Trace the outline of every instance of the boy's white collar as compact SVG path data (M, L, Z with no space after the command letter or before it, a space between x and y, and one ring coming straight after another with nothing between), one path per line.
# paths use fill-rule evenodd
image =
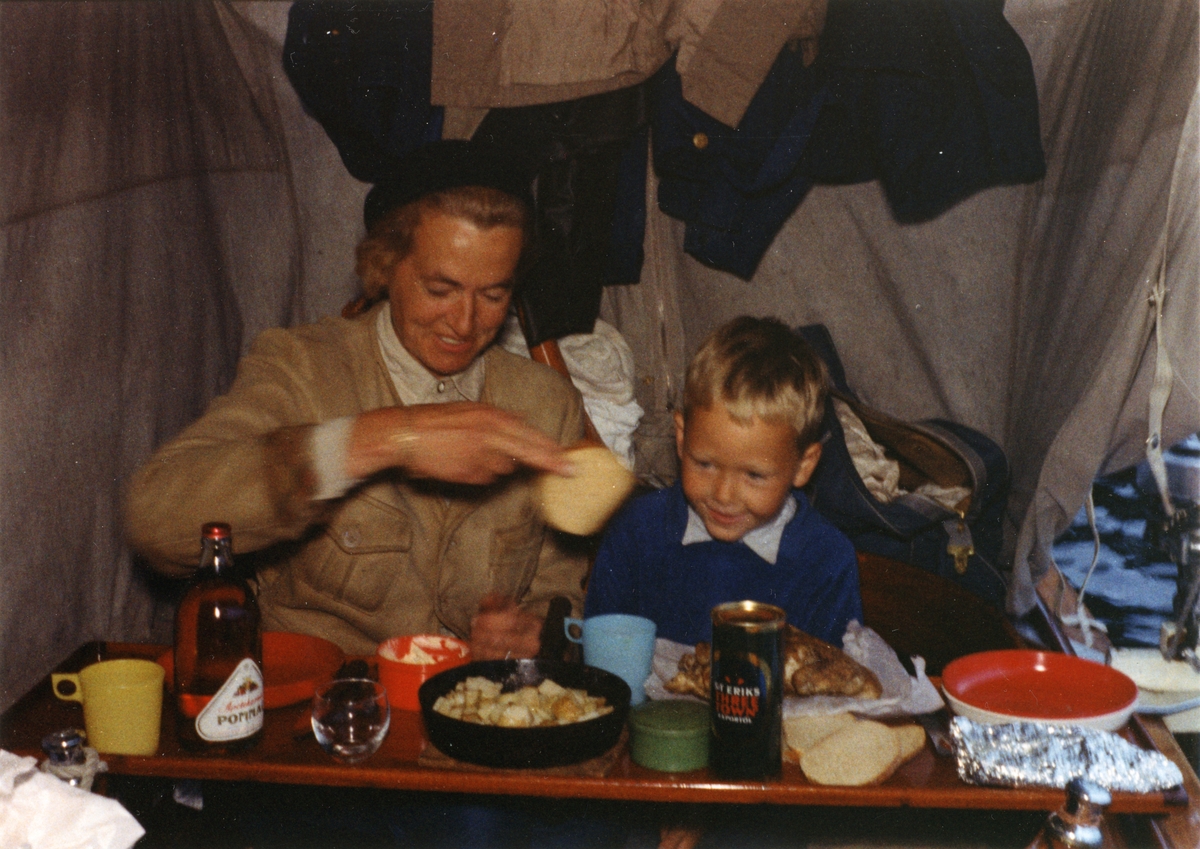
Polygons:
M796 499L790 495L785 500L780 510L771 521L753 529L744 535L740 541L773 566L776 562L782 535L786 526L797 513ZM681 541L682 545L711 541L712 537L708 532L701 517L688 505L688 521Z

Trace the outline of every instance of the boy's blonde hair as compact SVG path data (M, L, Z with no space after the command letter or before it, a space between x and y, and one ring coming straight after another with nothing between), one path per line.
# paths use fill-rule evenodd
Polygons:
M797 435L797 447L801 452L820 439L827 395L828 375L824 362L802 338L777 319L742 316L729 322L710 335L692 360L687 372L683 398L685 422L692 410L722 404L735 421L748 424L753 418L792 425Z

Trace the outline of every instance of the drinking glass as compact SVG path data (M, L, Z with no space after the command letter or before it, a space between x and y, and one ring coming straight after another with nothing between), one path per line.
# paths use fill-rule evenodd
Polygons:
M331 681L317 690L312 701L312 725L315 737L322 748L336 759L346 763L358 763L377 751L387 734L390 723L390 709L385 687L377 682L366 678L344 678Z

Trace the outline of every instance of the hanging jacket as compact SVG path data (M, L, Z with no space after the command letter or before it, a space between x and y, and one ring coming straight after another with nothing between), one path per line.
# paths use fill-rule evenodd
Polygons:
M502 150L510 167L534 184L534 219L539 238L536 255L516 294L530 345L571 334L590 333L598 316L601 288L610 282L636 283L642 260L647 111L645 89L640 84L556 103L492 109L474 134ZM292 6L284 49L284 67L304 106L325 129L351 175L370 184L388 180L411 150L440 138L444 111L430 101L430 72L432 57L433 3L408 0L353 3L305 0ZM635 195L637 213L613 219L618 198ZM614 241L615 222L622 236Z
M1004 18L1002 0L830 0L816 62L806 67L803 52L792 44L781 51L736 128L721 123L684 100L679 76L670 62L654 77L654 164L660 179L658 202L663 212L687 222L684 250L707 264L749 278L780 228L815 183L840 184L879 179L896 220L908 224L931 219L982 188L1040 180L1045 170L1038 120L1037 95L1030 58L1019 37Z
M392 174L397 160L410 150L441 138L443 110L430 104L433 5L431 0L371 0L353 3L300 0L290 8L282 58L283 67L306 111L325 129L352 177L373 184Z

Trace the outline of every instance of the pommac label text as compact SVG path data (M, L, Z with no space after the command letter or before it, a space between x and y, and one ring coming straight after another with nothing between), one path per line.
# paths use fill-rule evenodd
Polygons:
M251 658L244 658L196 718L196 730L201 739L210 742L226 742L242 739L258 732L263 726L263 682L261 670Z

